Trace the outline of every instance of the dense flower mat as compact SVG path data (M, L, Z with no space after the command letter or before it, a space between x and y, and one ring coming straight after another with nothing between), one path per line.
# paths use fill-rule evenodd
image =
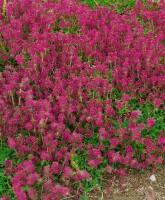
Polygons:
M150 167L155 170L164 162L165 154L165 2L156 3L149 1L145 7L139 0L132 9L125 9L122 14L115 12L113 6L109 8L98 6L94 11L86 5L75 1L64 0L59 2L51 0L44 1L38 0L8 0L5 6L1 0L0 29L0 121L1 140L7 143L9 148L15 153L12 159L5 160L5 175L9 177L14 197L12 199L25 200L30 199L34 200L39 199L44 200L79 199L84 191L88 192L98 184L105 191L115 181L115 177L121 178L126 175L126 169L133 168L141 170ZM8 195L1 199L10 199Z

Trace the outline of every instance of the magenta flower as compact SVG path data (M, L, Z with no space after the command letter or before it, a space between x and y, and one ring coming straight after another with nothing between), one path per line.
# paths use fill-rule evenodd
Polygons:
M132 138L136 140L139 139L140 139L141 133L136 126L135 128L131 129L132 134L133 132Z
M36 170L35 169L33 162L30 160L26 160L28 161L24 161L23 164L23 169L28 173L32 173Z
M126 169L122 168L121 167L118 171L117 169L117 174L121 177L127 176L126 175Z
M133 110L130 114L132 115L130 117L137 120L138 118L139 120L139 116L143 113L139 110Z
M82 181L86 180L90 180L91 178L89 173L85 170L78 170L77 173L76 180L78 181L82 180Z
M72 175L73 177L74 172L70 167L66 167L65 166L63 175L65 179L69 179Z
M129 102L129 101L131 98L132 97L128 94L123 94L121 100L125 102Z
M147 120L147 124L148 128L153 128L153 126L155 123L155 122L154 118L150 118L148 119Z
M158 141L161 146L163 146L165 143L165 137L158 137Z
M139 130L143 130L145 127L145 126L144 122L140 122L142 123L137 124L137 126Z
M162 103L161 99L157 98L155 98L153 102L154 103L154 107L156 107L156 108L161 106L162 104Z
M60 166L61 165L57 162L53 162L50 168L50 173L58 174Z
M13 191L19 193L23 184L21 182L18 178L13 184L12 182ZM11 181L12 181L12 180L11 179Z
M17 146L17 144L13 138L9 138L8 140L8 144L9 148L16 148Z
M155 160L155 165L162 164L163 160L164 159L160 156L156 158L158 159Z
M2 199L1 197L0 200L10 200L11 199L9 195L3 195Z
M15 196L16 196L18 200L28 200L26 193L22 190L21 190L17 192L15 192Z
M91 153L93 156L93 157L98 158L96 157L101 157L101 153L99 149L93 149Z
M132 154L133 148L130 146L126 146L126 148L125 148L128 153L131 152Z
M88 165L92 167L97 167L99 165L99 161L97 160L88 160Z
M105 172L111 173L113 173L111 172L115 169L111 166L109 165L107 165L105 169L107 171Z
M124 105L123 102L122 102L119 100L114 101L116 102L116 106L120 111L122 109Z
M12 162L14 161L11 160L6 160L5 159L4 164L6 167L11 167L12 166Z
M48 161L52 159L50 154L45 151L42 151L40 154L41 159L47 161Z
M24 59L23 55L19 54L20 55L16 55L16 60L19 65L22 65L24 63Z
M111 138L110 141L111 147L114 148L119 144L119 140L116 138Z
M26 178L26 184L30 186L32 186L34 183L37 177L35 173L33 173L29 174Z
M37 198L37 193L36 189L32 188L29 188L28 191L28 195L32 200L36 200Z

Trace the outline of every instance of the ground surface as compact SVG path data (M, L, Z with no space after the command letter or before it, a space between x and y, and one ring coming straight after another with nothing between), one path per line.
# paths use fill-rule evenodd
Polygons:
M90 195L89 200L145 200L145 195L146 189L150 186L154 189L156 197L156 200L165 200L165 164L162 169L158 170L155 174L148 170L146 173L140 173L130 172L128 176L123 178L123 182L124 180L125 184L123 184L123 189L118 188L120 187L114 186L112 189L113 195L109 196L110 195L101 194L103 193L99 192L99 188L97 193L93 193L93 191ZM156 178L156 182L151 182L150 180L150 176L152 175L154 174Z

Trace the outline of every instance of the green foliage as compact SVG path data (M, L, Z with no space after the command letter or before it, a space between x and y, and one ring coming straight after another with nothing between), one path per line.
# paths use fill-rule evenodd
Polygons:
M131 147L132 145L133 149L138 150L139 153L144 153L145 147L143 144L140 144L136 141L132 141Z
M80 2L86 3L88 4L90 8L94 9L99 5L104 6L108 6L115 5L116 11L120 13L122 13L123 9L126 8L131 8L135 5L136 1L137 0L83 0Z
M122 128L124 128L128 127L129 121L128 119L124 118L123 122L122 123Z
M97 147L99 143L99 139L97 131L96 133L95 131L93 137L87 138L84 139L84 144L92 144L94 148L98 148Z
M78 53L79 58L80 56L81 62L89 62L91 66L92 65L94 64L94 59L89 56L86 56L85 52L83 50L79 50Z
M0 58L0 72L3 72L5 69L5 62L3 58Z
M53 33L55 33L61 31L66 34L80 34L80 30L77 23L76 16L72 16L71 18L65 18L66 23L67 21L71 21L72 23L72 25L70 26L68 26L64 28L60 27L60 19L57 19L54 24Z
M18 159L14 158L15 152L14 150L10 150L7 146L7 143L3 141L2 142L0 150L0 197L4 195L9 195L11 198L11 200L16 200L15 196L12 190L12 187L10 183L11 176L6 176L4 173L5 168L4 163L4 162L6 159L10 159L13 160L13 165L15 165L15 164L20 162L20 160L16 160Z
M88 199L88 198L87 194L97 187L99 185L102 189L103 187L102 183L101 185L102 175L103 177L102 173L107 165L108 164L108 160L106 158L103 162L98 168L94 167L93 168L89 167L88 162L87 164L88 155L87 151L82 150L78 149L76 153L76 155L74 159L77 164L81 170L86 170L91 176L91 180L85 181L82 184L84 191L83 189L83 194L81 198L79 199ZM93 143L95 143L94 141Z
M87 170L88 169L88 165L87 161L88 157L88 154L86 150L85 151L83 150L77 149L75 158L74 159L74 160L77 164L79 167L79 169L83 170Z
M130 112L131 111L128 107L128 104L125 104L123 108L118 111L118 112L121 117Z
M31 58L30 59L30 54L26 53L25 56L25 61L29 61Z
M121 99L122 95L122 94L118 89L114 87L111 92L110 97L113 101Z
M59 32L60 31L60 27L59 26L60 20L58 18L55 22L53 30L53 33Z
M146 135L152 136L153 141L157 139L160 132L165 130L164 119L165 121L165 111L164 111L160 108L154 109L153 103L151 102L145 103L142 105L139 104L137 100L136 101L135 99L131 101L131 105L134 109L135 110L140 110L142 111L142 115L140 116L140 120L138 120L138 123L144 122L146 124L147 119L152 118L156 119L155 120L155 123L153 128L148 130L144 129L143 131L142 129L142 137L148 136Z
M9 63L14 67L18 66L17 65L17 62L15 58L9 58Z

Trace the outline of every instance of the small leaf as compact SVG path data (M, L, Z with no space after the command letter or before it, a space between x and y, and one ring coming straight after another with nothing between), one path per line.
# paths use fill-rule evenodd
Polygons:
M25 192L28 191L28 186L22 186L22 190Z

